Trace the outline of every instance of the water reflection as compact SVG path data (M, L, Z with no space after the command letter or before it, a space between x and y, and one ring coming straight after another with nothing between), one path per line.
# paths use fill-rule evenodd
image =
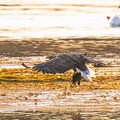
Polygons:
M22 112L8 113L0 113L0 120L110 120L114 119L115 120L119 120L120 116L120 111L115 112L101 111L102 112L94 111L89 112L85 111L38 111L34 112L30 111L24 112L20 111Z

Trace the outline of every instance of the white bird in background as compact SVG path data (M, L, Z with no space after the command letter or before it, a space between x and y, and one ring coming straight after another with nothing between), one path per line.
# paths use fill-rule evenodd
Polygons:
M110 26L113 27L120 27L120 17L116 15L113 17L107 16L107 18L110 22Z
M110 22L110 26L113 27L120 27L120 16L118 15L116 15L112 17L108 16L106 16L107 18ZM118 7L119 10L120 6L120 4Z

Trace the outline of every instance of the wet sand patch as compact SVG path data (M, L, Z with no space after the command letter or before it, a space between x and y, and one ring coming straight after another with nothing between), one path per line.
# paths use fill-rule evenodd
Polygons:
M88 52L88 54L91 54L100 55L104 57L111 57L120 56L120 47L119 49L120 41L118 40L113 40L109 39L104 40L96 39L87 40L75 39L56 39L58 40L50 39L42 39L33 38L29 39L21 40L4 41L0 41L0 56L17 57L22 57L35 56L46 55L46 56L55 54L55 55L60 53L64 53L75 52L85 54L83 53Z

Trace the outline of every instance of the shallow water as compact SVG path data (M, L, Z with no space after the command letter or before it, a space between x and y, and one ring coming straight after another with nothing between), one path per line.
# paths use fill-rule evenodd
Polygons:
M70 1L64 0L59 1L51 0L35 0L27 1L5 0L1 0L0 3L0 34L1 38L0 40L11 40L15 39L19 40L27 38L59 38L68 38L73 37L82 38L86 37L90 38L94 37L101 38L101 37L108 38L117 38L119 37L120 29L118 28L110 28L109 23L109 21L107 21L106 16L120 15L120 9L118 9L118 8L120 1L118 0L99 0L95 1L91 0L68 0Z

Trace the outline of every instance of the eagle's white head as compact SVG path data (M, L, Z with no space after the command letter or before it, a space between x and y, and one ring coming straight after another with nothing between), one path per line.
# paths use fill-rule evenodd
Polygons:
M82 77L89 81L92 81L92 77L96 78L95 77L95 71L90 68L86 65L86 70L84 71L82 71L78 68L75 69L79 72L80 72Z

